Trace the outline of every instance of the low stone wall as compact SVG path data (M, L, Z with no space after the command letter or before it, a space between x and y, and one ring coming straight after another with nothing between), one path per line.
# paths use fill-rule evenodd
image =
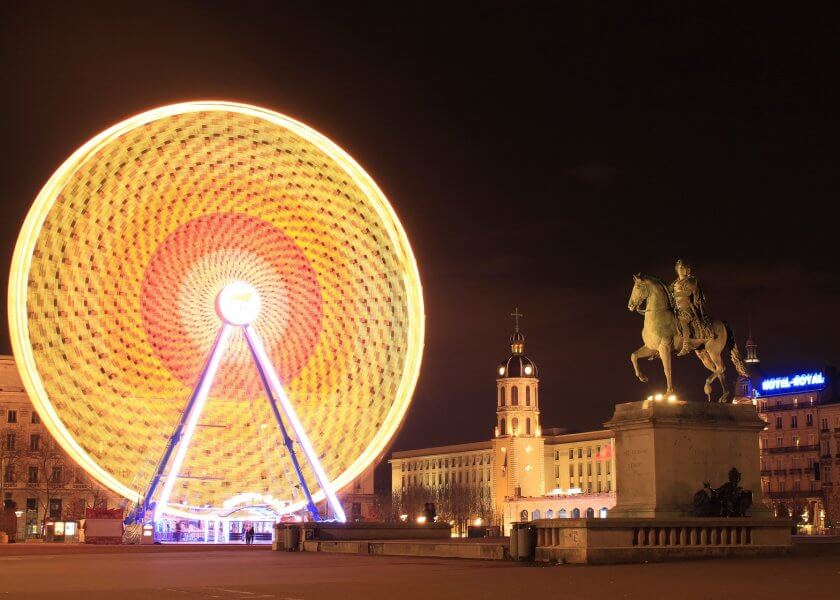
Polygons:
M536 529L535 560L546 562L552 561L575 564L600 564L644 562L711 557L780 555L790 553L792 548L789 522L775 519L733 518L708 519L704 518L658 519L636 519L608 518L604 519L545 519L532 522Z
M306 523L279 523L275 526L276 530L275 540L282 539L282 529L289 527L298 527L301 531L300 540L309 540L340 541L410 539L414 540L447 539L451 538L451 526L447 523L437 523L426 525L411 523L390 523L368 522L356 523L308 522Z

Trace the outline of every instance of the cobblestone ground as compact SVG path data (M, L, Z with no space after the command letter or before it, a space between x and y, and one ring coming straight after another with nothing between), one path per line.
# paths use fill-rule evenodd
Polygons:
M275 553L259 547L204 550L159 547L147 548L74 549L41 547L13 549L0 547L0 599L125 600L170 599L191 600L206 599L345 600L383 598L387 599L542 598L620 599L629 598L690 600L696 598L806 598L816 600L840 597L840 556L801 556L771 559L714 560L674 563L590 567L560 566L535 566L515 563L312 554Z

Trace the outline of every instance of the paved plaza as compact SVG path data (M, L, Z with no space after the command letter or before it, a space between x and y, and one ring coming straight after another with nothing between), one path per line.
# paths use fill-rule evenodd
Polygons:
M96 600L197 599L236 600L256 598L283 600L427 599L573 597L587 600L649 598L709 599L714 597L767 599L802 597L812 600L835 598L840 586L840 555L796 556L790 558L722 560L615 566L536 566L523 563L285 553L270 552L266 547L221 547L203 550L190 547L124 547L106 548L28 547L20 545L0 547L0 599L75 599Z

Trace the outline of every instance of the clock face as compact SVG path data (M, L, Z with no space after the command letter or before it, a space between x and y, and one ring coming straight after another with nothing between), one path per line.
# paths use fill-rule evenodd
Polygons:
M163 107L131 118L94 137L63 164L39 194L22 229L13 259L9 309L14 351L28 392L50 431L75 460L106 486L134 500L143 494L192 391L223 320L233 325L250 324L258 333L326 472L340 490L383 454L405 415L418 376L424 333L422 293L416 264L404 230L381 190L353 159L317 132L296 121L265 109L224 102L196 102ZM294 471L282 443L240 326L233 332L171 498L187 507L219 506L240 494L260 494L291 501L290 511L304 506ZM304 474L315 492L315 480L304 461Z

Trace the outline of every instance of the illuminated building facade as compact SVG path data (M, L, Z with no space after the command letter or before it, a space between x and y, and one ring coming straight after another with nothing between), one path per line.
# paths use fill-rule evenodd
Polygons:
M430 499L450 487L466 486L480 497L485 497L492 508L493 519L507 530L512 522L534 518L555 518L585 516L603 517L615 505L616 495L614 436L610 430L565 434L559 429L543 429L540 420L539 372L536 363L524 354L525 338L517 324L511 342L511 354L496 366L496 423L493 437L488 441L395 452L391 456L392 490L395 497L425 490Z
M836 374L833 368L815 369L790 373L766 373L761 367L756 345L750 336L747 347L750 377L737 380L737 402L752 402L767 425L760 437L761 482L765 500L776 515L792 517L804 532L817 533L827 528L840 526L840 489L835 488L840 480L840 400L836 388Z
M84 517L85 507L112 508L117 506L121 499L97 483L70 459L55 442L35 411L23 387L13 357L0 355L0 496L6 506L20 513L15 523L16 531L8 532L16 540L42 537L44 522L67 521L75 522Z

